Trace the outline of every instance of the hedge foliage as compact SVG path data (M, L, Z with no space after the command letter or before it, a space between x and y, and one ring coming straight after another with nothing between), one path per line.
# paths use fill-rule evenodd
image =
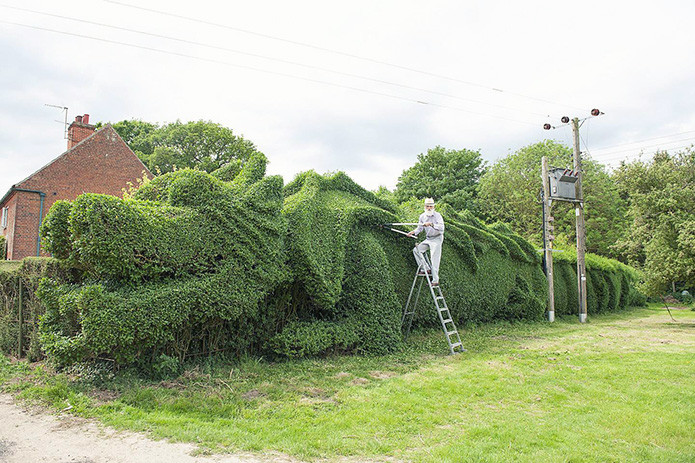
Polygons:
M233 182L226 183L208 174L192 170L181 170L155 178L128 200L101 195L84 194L71 204L68 213L63 204L56 209L61 219L53 218L53 208L43 228L43 234L53 252L57 243L70 242L69 250L59 252L66 262L83 272L79 285L49 278L43 281L38 292L47 309L41 328L42 341L49 356L64 364L100 357L108 357L121 364L157 358L162 354L182 357L223 349L241 352L251 349L273 330L276 314L269 311L268 300L274 289L290 280L284 249L286 224L282 215L282 178L264 176L265 159L259 155L257 160L249 160Z
M585 257L587 273L587 314L599 313L623 309L629 306L642 306L646 304L646 297L637 290L636 285L642 279L637 270L615 260L587 253ZM577 255L575 250L566 250L553 255L555 306L556 314L578 314L578 294L576 270Z
M265 177L266 158L260 153L245 161L209 174L193 170L180 170L155 178L127 199L85 193L73 202L57 202L50 211L42 228L43 239L61 267L74 269L72 273L44 271L35 274L36 292L46 310L38 333L47 356L64 365L96 358L109 358L120 364L186 357L220 350L261 353L287 357L315 356L333 352L385 353L399 349L401 342L400 316L414 278L413 239L380 228L383 223L417 221L423 205L415 201L398 206L363 189L343 173L322 176L309 170L284 187L279 177ZM547 287L537 250L503 224L485 225L467 211L456 211L442 202L438 207L446 222L440 281L453 317L459 323L497 320L540 319L544 316ZM614 261L589 256L589 314L626 306L631 303L635 271ZM556 312L574 313L576 305L576 279L570 257L556 259ZM417 326L437 326L438 320L425 287L413 322Z
M22 336L22 349L21 356L25 355L31 360L37 360L42 357L38 328L40 318L45 312L44 304L37 298L37 289L42 278L51 278L63 281L71 281L75 277L74 273L64 261L50 258L27 257L21 261L11 261L0 263L0 351L15 355L20 355L19 348L20 329ZM20 317L20 289L22 293L21 302L21 328L19 323Z
M289 262L295 278L294 288L288 291L288 302L293 318L269 344L276 353L292 356L322 353L333 350L354 350L362 352L384 353L398 348L400 344L400 312L388 256L394 246L384 247L384 232L377 227L381 223L392 222L398 217L388 210L394 208L359 186L343 173L325 177L312 172L305 172L285 187L286 198L283 212L288 224L287 246Z

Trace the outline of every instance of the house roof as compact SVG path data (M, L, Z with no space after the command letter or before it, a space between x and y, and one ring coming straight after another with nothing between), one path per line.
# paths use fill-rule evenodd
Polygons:
M19 182L13 184L4 196L0 200L0 207L3 205L13 192L18 191L22 191L21 185L59 160L70 154L79 147L88 141L108 130L113 132L126 146L132 153L132 151L117 133L110 123L107 124L72 147L64 152L59 156L55 158L45 165L37 170L33 173ZM143 165L143 169L149 174L152 175L148 168L147 168L133 152L133 156Z

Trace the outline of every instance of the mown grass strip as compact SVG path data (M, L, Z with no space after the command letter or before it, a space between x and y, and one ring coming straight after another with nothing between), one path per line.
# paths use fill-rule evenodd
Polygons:
M465 328L463 337L469 352L448 357L441 332L415 333L404 353L380 357L343 357L276 363L251 358L236 364L213 359L190 366L179 378L154 382L123 373L113 378L85 370L80 379L5 361L0 369L0 382L23 397L41 399L62 410L68 402L76 414L95 417L114 427L148 432L157 437L197 443L209 451L281 452L302 459L353 457L357 460L433 462L483 461L488 462L527 461L695 461L695 317L695 311L674 311L675 323L662 308L653 308L590 317L590 322L581 326L573 316L554 323L502 323Z

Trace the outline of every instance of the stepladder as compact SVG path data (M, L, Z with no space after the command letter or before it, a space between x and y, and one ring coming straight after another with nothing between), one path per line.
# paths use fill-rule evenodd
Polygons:
M449 347L450 355L467 351L463 345L442 291L441 285L432 285L431 263L427 254L424 254L424 259L426 264L425 268L421 267L417 269L406 304L404 308L401 325L404 332L404 340L408 337L416 311L423 285L426 284L430 294Z

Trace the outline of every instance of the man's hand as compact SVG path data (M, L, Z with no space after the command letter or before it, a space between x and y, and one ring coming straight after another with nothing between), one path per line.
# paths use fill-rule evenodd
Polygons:
M405 236L412 237L414 236L414 232L410 231L412 232L407 233L407 235Z
M431 222L425 222L423 225L423 226L428 227L434 226L433 225L433 223Z

